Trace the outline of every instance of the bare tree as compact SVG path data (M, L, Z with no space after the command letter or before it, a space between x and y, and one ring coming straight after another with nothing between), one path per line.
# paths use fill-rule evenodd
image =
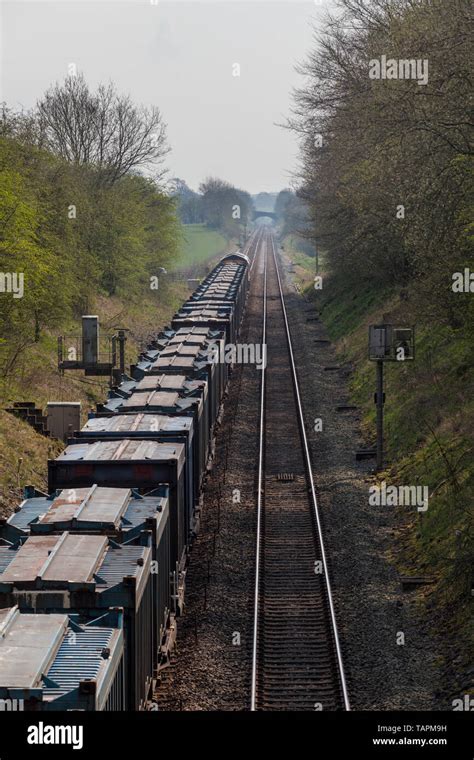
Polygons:
M128 96L118 95L113 84L100 85L95 93L90 90L82 74L67 77L62 85L57 83L49 89L37 104L38 117L42 144L71 163L90 165L99 171L100 178L111 184L132 171L141 168L154 169L155 179L162 179L164 172L161 164L169 150L166 141L166 128L158 107L147 108L135 105Z
M252 208L252 199L247 192L235 187L230 182L213 177L208 177L200 184L199 189L202 199L203 214L206 221L211 227L233 234L236 222L246 223L250 216ZM233 216L234 207L239 207L239 216L237 221Z

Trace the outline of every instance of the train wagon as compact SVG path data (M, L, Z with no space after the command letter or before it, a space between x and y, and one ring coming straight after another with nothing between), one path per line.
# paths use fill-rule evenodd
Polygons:
M174 336L168 340L167 344L163 348L160 353L162 357L176 352L177 346L200 346L202 352L205 358L210 358L217 366L219 374L219 401L222 401L222 397L226 387L229 375L229 368L227 364L221 362L219 358L223 356L225 347L225 335L221 332L209 330L204 334L202 330L182 328L176 332Z
M10 608L0 609L0 699L12 703L12 709L38 712L64 710L95 711L120 711L126 709L125 660L123 626L123 613L115 610L85 626L74 621L74 617L66 614L30 614L20 612L18 605Z
M194 422L191 416L174 416L140 413L118 415L109 417L89 418L82 430L75 433L74 438L67 440L71 444L81 441L132 439L140 439L153 440L164 443L181 443L185 445L186 516L186 527L190 529L194 508L199 499L199 484L197 480L194 459L196 450L194 436Z
M184 343L191 345L197 345L202 346L209 342L213 342L224 338L222 332L212 330L206 327L193 327L191 328L182 328L178 330L174 330L170 328L158 335L156 339L151 341L150 348L158 347L153 344L160 342L165 345L170 345Z
M237 288L230 288L214 285L201 292L196 292L187 300L186 305L198 305L212 307L222 307L231 305L234 313L234 321L237 327L242 318L245 301L244 293Z
M210 430L214 427L221 401L219 375L216 369L216 363L205 357L185 355L179 353L175 355L168 355L142 360L135 369L134 375L140 379L153 374L186 374L189 379L200 380L206 380L208 387L209 419Z
M194 432L196 472L198 491L200 489L206 468L207 461L210 454L210 410L208 400L208 389L207 380L191 382L193 387L184 397L173 391L150 390L137 387L137 391L129 393L127 397L122 396L111 398L105 403L97 406L97 412L90 415L90 418L117 415L135 415L139 413L158 414L180 418L192 417L194 424Z
M205 306L198 302L186 302L177 313L173 316L171 324L176 329L197 326L208 327L212 329L221 331L225 333L226 343L236 343L237 329L235 317L233 312L232 305L218 306Z
M234 335L237 334L242 317L246 299L246 294L237 288L226 289L215 285L199 293L196 292L183 304L182 309L199 306L202 307L223 309L228 308L232 313Z
M147 376L140 379L135 378L124 375L120 383L111 390L108 395L108 399L117 398L128 398L132 392L139 391L171 391L182 394L185 394L188 388L189 381L185 375L173 375L162 373L161 375Z
M150 440L123 439L89 442L83 441L70 445L54 460L48 460L48 489L50 493L60 489L86 487L96 484L102 486L125 488L132 488L145 495L165 483L169 486L171 564L173 572L177 572L185 561L187 548L186 529L185 445L181 443L166 444Z
M219 264L226 264L232 262L234 262L247 268L250 264L250 260L247 255L240 251L234 251L236 252L229 253L225 255L220 259Z
M211 424L215 422L222 399L228 376L228 366L218 360L223 353L225 344L223 336L211 340L206 338L203 344L188 343L184 340L177 343L167 345L163 350L149 349L143 353L140 362L134 367L133 376L138 379L151 375L172 374L185 374L188 379L208 379L209 401L212 409Z
M228 283L230 287L237 288L247 294L249 285L250 262L248 257L244 254L236 251L235 253L224 256L212 271L199 285L195 292L202 292L211 287L215 284Z
M140 710L146 707L154 672L154 625L152 564L152 554L150 545L120 545L103 536L76 534L65 532L60 535L30 536L11 556L10 562L0 575L0 609L17 606L21 611L35 613L77 613L77 622L82 625L89 623L112 609L123 608L126 658L125 666L127 690L126 701L128 709ZM150 542L149 534L142 535L141 540Z
M238 252L225 256L206 278L200 284L191 296L189 300L194 300L208 296L213 298L216 293L222 294L224 299L234 302L238 313L242 316L249 289L249 281L250 263L248 257L244 254Z
M223 257L175 315L170 326L158 332L131 368L131 377L124 375L80 432L76 430L62 454L48 462L48 494L27 487L23 502L8 519L0 519L0 697L24 699L25 709L120 710L145 710L153 682L174 633L174 616L182 610L186 561L192 537L192 516L199 499L218 417L230 373L225 347L237 341L249 288L250 265L247 257L239 252ZM67 647L73 635L77 644L72 653Z
M172 609L170 547L169 490L167 486L160 486L149 496L143 496L129 489L101 487L95 484L89 488L69 488L47 495L30 486L25 488L25 498L8 519L0 520L0 536L16 547L31 535L57 535L65 531L77 533L105 535L124 545L139 540L142 532L150 532L153 564L153 590L156 619L155 629L156 641L154 652L166 652L166 634Z

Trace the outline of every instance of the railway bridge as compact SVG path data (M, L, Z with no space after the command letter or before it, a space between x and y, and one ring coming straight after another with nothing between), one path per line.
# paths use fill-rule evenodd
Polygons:
M274 220L275 222L277 219L277 215L273 212L262 210L255 210L253 213L253 220L256 220L257 218L264 217L268 217Z

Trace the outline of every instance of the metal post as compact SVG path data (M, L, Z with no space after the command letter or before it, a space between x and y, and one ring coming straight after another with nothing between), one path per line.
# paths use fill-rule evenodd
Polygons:
M99 318L95 315L84 315L82 318L82 361L85 367L95 367L99 361Z
M125 347L126 337L125 330L122 329L118 331L119 353L119 367L122 374L126 373L125 372Z
M62 375L64 374L64 370L62 369L63 355L63 338L62 336L58 336L58 367Z
M120 383L120 373L115 369L116 361L116 346L117 338L114 334L111 339L111 371L109 381L109 385L111 389Z
M377 471L383 470L383 408L384 404L383 383L383 361L380 360L376 362L377 370L376 405L377 403L377 419L376 423L377 433Z

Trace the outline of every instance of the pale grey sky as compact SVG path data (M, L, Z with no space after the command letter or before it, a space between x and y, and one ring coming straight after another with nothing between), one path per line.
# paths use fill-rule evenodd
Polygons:
M170 176L183 177L194 189L206 175L216 175L252 192L278 190L288 185L296 167L297 147L294 135L274 124L284 122L290 111L292 87L302 83L293 66L305 57L312 44L312 24L319 27L326 8L326 0L274 2L270 0L160 0L155 4L150 0L62 0L56 3L37 0L1 0L2 33L0 98L12 106L29 108L51 83L66 76L69 64L74 63L92 85L112 79L120 91L128 92L136 102L159 106L168 126L168 139L172 152L168 158ZM233 66L240 64L240 76L233 76Z

